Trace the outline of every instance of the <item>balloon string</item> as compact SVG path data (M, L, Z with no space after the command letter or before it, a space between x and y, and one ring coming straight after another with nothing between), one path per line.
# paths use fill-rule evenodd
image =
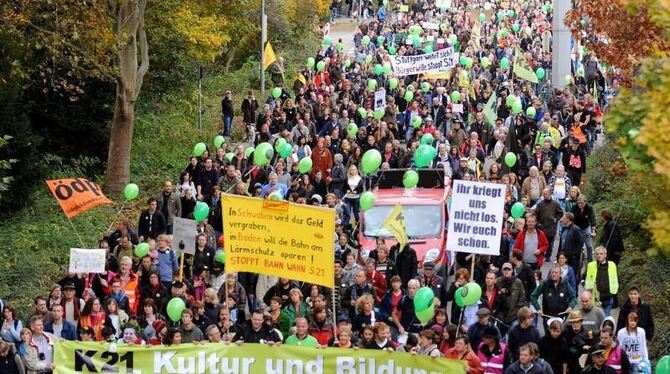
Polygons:
M106 232L108 234L111 230L111 229L115 222L118 217L124 208L125 208L126 203L125 200L121 207L117 212L114 217L114 218L110 224Z

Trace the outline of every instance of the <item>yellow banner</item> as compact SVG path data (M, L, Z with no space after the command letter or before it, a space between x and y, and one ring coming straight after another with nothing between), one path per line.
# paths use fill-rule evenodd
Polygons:
M400 204L397 204L387 217L384 222L384 227L395 237L399 244L399 251L403 251L404 247L408 242L408 236L405 227L405 220L403 210Z
M263 65L265 71L272 63L273 63L277 60L276 56L270 43L268 41L264 50L263 61Z
M424 78L427 79L431 80L436 79L434 80L441 79L446 79L446 80L450 79L451 75L451 70L447 71L435 72L427 72L423 74Z
M169 346L145 346L118 344L113 351L108 343L63 341L56 342L54 356L55 374L110 372L130 374L140 373L145 374L194 374L198 373L221 374L255 374L278 373L317 374L346 373L381 373L466 374L465 361L460 361L440 358L434 359L426 356L403 353L391 353L379 350L357 350L333 348L322 349L283 345L273 347L257 344L244 344L239 346L235 344L212 343L202 344L184 344Z
M223 194L222 205L226 259L226 270L250 272L273 275L307 282L330 287L334 287L334 244L333 235L335 224L335 210L326 208Z

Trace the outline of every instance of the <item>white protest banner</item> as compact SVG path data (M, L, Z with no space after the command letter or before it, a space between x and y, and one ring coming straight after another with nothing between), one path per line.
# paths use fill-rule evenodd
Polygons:
M172 249L178 254L179 254L180 243L183 243L183 251L187 254L195 254L195 245L197 233L197 224L195 220L174 217Z
M458 60L458 55L453 52L453 46L427 54L406 56L396 55L391 60L395 76L402 76L419 74L429 72L445 71L454 67Z
M499 256L504 207L504 195L506 186L497 184L475 182L459 180L455 180L453 185L449 215L447 242L447 251L473 253Z
M422 22L422 27L425 29L439 30L439 24L431 22Z
M106 257L106 249L89 249L71 248L70 250L69 273L101 273L105 271Z
M384 89L382 89L375 92L375 101L374 110L384 109L386 105L386 93Z
M463 113L463 104L454 104L456 103L452 104L452 112L455 113L459 113L459 114Z

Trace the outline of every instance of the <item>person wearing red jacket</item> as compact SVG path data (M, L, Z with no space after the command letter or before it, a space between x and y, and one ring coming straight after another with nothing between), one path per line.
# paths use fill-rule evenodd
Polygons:
M335 330L331 321L327 317L327 310L322 306L316 306L313 310L311 316L311 322L308 329L308 333L315 338L320 346L331 346L335 339Z
M514 249L523 252L523 262L528 264L534 271L538 269L544 264L544 255L550 246L545 233L535 227L537 222L535 214L529 212L526 216L526 225L525 229L519 232L514 243Z
M375 291L375 304L379 304L384 296L387 290L387 284L386 279L381 272L376 271L375 259L369 258L366 263L366 274L367 282L372 285Z

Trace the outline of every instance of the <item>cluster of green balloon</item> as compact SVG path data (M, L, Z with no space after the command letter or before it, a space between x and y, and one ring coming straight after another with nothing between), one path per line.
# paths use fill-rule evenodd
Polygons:
M274 151L270 143L265 142L258 145L254 151L254 157L253 159L254 165L261 167L266 165L272 159L274 155Z
M207 149L206 144L201 142L199 143L197 143L194 147L193 153L196 157L200 157Z
M358 128L356 124L354 122L350 122L347 126L347 129L346 129L348 137L352 137L351 138L355 137L358 132Z
M415 313L417 317L422 324L425 324L431 320L434 316L434 302L435 296L432 288L428 287L422 287L415 293L413 301L414 305Z
M470 282L461 287L458 288L455 293L455 301L458 306L462 308L466 306L475 305L480 300L482 293L481 287L476 282Z
M208 218L210 210L209 206L204 202L197 202L193 212L194 219L198 222L201 222Z
M366 35L362 38L361 42L364 46L368 46L371 40L369 36L367 35Z
M299 161L298 165L299 173L304 174L308 173L312 170L313 164L313 160L309 157L304 157Z
M214 141L213 142L216 148L217 149L221 148L221 147L225 142L225 138L221 135L217 135L214 139Z
M525 207L522 203L518 202L514 204L513 205L511 209L511 214L514 219L522 217L525 212L526 208Z
M219 250L215 253L215 257L214 260L219 263L221 264L225 264L225 253L223 250Z
M134 252L136 256L137 257L141 259L142 258L148 255L150 251L150 247L148 243L144 242L142 242L136 246Z
M507 57L503 57L500 61L500 65L501 69L506 70L509 68L510 62L508 58Z
M314 58L313 57L309 57L307 60L306 65L307 68L311 70L312 69L314 69L316 63Z
M247 146L249 147L245 148L245 157L250 157L251 155L255 150L256 149L252 146Z
M361 194L359 200L360 206L363 211L367 211L375 205L375 201L376 199L374 194L370 191L366 191Z
M404 98L407 102L413 101L414 95L412 91L408 89L405 93Z
M124 191L124 197L126 201L130 201L135 199L138 197L139 193L139 188L137 184L133 183L130 183L125 186Z
M272 93L273 98L277 99L281 96L282 92L282 89L280 87L277 87L273 88L271 93Z
M389 82L389 88L393 90L397 88L399 83L397 79L395 78L390 78L388 84Z
M425 134L421 137L420 144L422 145L426 144L427 145L432 145L434 141L434 136L428 133L426 134Z
M658 374L670 374L670 355L664 355L658 362L656 366L656 370L655 373Z
M402 180L404 187L409 189L411 188L415 188L417 185L419 180L419 176L417 172L413 170L408 170L404 173L403 178L403 180Z
M511 168L512 167L516 164L517 160L517 158L516 154L512 152L509 152L505 155L504 160L506 165Z
M184 300L178 297L174 297L168 302L167 307L167 312L168 316L173 322L177 322L181 320L182 313L186 307Z
M537 68L535 72L536 76L539 80L542 80L545 76L546 73L544 69L540 67L538 68Z
M420 116L416 116L411 120L411 124L414 129L417 129L421 127L422 123L422 119Z
M382 158L381 154L378 150L374 149L369 149L371 150L366 151L363 156L361 161L362 169L365 174L370 175L376 172L379 168L382 162Z
M326 65L325 61L320 61L316 64L317 70L317 71L321 72L324 71Z
M419 146L416 150L414 154L414 161L416 166L420 168L427 167L437 155L437 151L434 147L424 144Z

